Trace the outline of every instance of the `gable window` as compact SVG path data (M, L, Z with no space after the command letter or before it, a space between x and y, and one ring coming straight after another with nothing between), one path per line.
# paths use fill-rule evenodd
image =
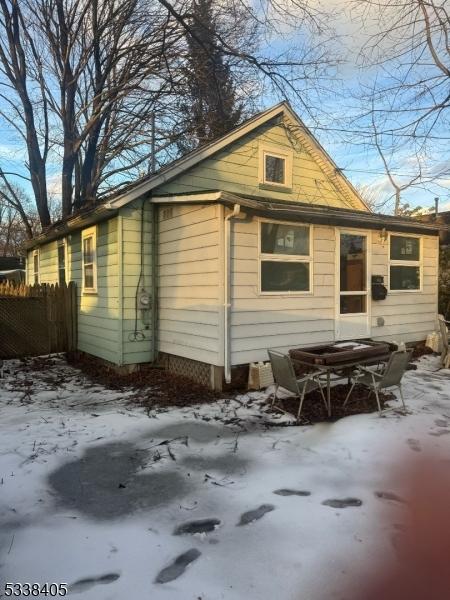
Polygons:
M97 262L96 239L96 228L94 227L82 231L82 263L83 291L87 293L95 293L97 290Z
M260 229L260 292L272 294L311 292L311 287L311 227L306 225L296 225L261 221Z
M263 145L260 148L260 167L259 180L262 187L266 185L270 187L285 188L291 189L292 183L292 152L287 149Z
M34 250L33 253L33 283L35 284L39 284L39 262L40 264L39 255L39 250Z
M264 181L267 183L272 183L285 185L286 159L283 157L272 155L265 152L264 159Z
M58 280L60 285L65 284L66 282L66 240L58 240L57 246L58 258Z
M417 291L421 289L421 238L417 237L394 235L390 234L390 271L389 276L390 286L390 290L397 291Z

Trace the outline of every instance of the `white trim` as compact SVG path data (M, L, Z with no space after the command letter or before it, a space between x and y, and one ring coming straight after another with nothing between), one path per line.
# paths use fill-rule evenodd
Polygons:
M266 185L275 188L288 189L292 189L293 169L293 151L286 148L261 142L259 145L259 161L258 176L259 184ZM284 160L284 182L280 183L266 180L266 156L272 156Z
M33 251L33 262L32 281L32 285L39 284L40 284L40 249L38 248L34 250ZM37 270L36 272L35 265L35 258L37 255ZM36 277L37 274L37 279Z
M387 275L388 283L388 293L394 295L406 293L410 294L413 293L419 293L423 292L423 236L416 234L388 232L388 271ZM419 267L419 273L420 283L419 288L415 289L391 289L391 275L390 277L391 266L398 266L411 267L415 268ZM419 260L415 261L392 259L391 261L391 237L418 238L419 240Z
M150 200L151 203L159 204L174 203L193 203L216 202L220 200L222 192L218 191L219 192L212 192L202 193L202 192L191 194L184 194L164 196L153 196Z
M97 289L97 225L89 228L82 230L81 239L82 267L82 271L81 275L82 281L82 294L96 294L98 290ZM84 240L91 237L93 239L92 243L93 249L93 262L88 264L93 264L93 282L94 284L92 288L85 288L85 272L84 249Z
M314 266L313 255L314 228L313 224L288 221L281 221L274 219L257 217L258 259L258 296L285 297L295 297L310 296L314 294L313 264ZM261 225L263 222L290 226L307 228L309 231L309 255L269 254L261 252ZM261 265L262 261L281 262L288 262L305 263L309 264L309 289L304 291L262 291L261 286Z
M341 336L341 321L355 317L361 316L366 316L366 331L364 335L360 336L362 338L370 336L371 332L371 314L372 310L371 297L371 288L370 284L371 280L372 258L372 230L363 230L352 228L343 228L335 227L335 325L335 340L345 339L345 336ZM340 291L340 240L341 234L357 235L366 237L366 291ZM366 311L362 313L347 313L341 314L340 309L340 303L341 295L348 296L366 296Z

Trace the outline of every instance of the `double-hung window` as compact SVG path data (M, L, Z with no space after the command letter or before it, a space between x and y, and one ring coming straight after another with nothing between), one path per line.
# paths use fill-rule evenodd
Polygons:
M390 271L389 276L390 290L395 291L419 291L421 288L421 237L397 235L390 234Z
M58 280L60 285L66 284L66 243L65 239L61 240L58 240L57 244L58 264Z
M93 227L82 231L82 276L83 292L88 293L93 293L97 292L97 261L96 238L96 227Z
M298 225L260 221L260 293L265 294L305 293L311 291L312 274L311 269L312 262L311 251L311 227L307 225Z
M34 250L33 253L33 283L35 284L39 284L39 273L40 261L39 250Z

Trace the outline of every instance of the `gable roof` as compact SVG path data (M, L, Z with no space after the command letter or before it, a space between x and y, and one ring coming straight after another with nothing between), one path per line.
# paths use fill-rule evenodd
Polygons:
M105 203L108 208L117 209L150 192L161 185L170 181L243 137L258 128L274 119L286 117L295 125L291 129L292 134L297 136L302 144L347 200L349 205L358 210L363 206L366 210L370 209L360 195L300 118L293 110L288 102L284 101L274 106L257 114L223 136L195 150L164 167L156 173L145 177L106 199Z

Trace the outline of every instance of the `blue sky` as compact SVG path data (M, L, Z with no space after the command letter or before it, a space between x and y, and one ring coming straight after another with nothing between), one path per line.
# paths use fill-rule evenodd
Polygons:
M388 200L393 194L393 189L384 171L382 162L375 149L362 143L361 129L368 124L361 120L350 126L347 118L361 110L356 97L361 85L368 83L375 74L375 70L358 66L358 53L368 36L376 30L375 22L366 21L363 28L357 13L347 11L347 0L329 0L323 5L329 13L329 20L339 37L339 42L335 44L336 53L345 58L334 74L337 79L325 83L320 93L311 92L310 103L319 108L318 121L314 121L305 111L303 106L292 95L290 99L294 107L349 179L357 186L363 186L380 200ZM441 209L450 208L450 145L448 140L437 140L432 149L422 160L425 169L442 175L435 183L404 191L401 199L413 206L419 205L427 209L434 206L434 197L439 195ZM24 148L9 125L0 121L0 162L3 169L13 171L26 176ZM418 172L412 145L406 144L395 155L392 162L393 170L399 183L404 183ZM297 32L287 27L280 37L271 40L266 52L273 53L290 47L293 42L300 43L305 41ZM48 180L50 193L57 197L60 186L58 164L49 165ZM267 95L261 99L261 109L281 99ZM27 181L17 178L17 182L31 195L31 190ZM386 205L386 210L392 207L392 202Z

